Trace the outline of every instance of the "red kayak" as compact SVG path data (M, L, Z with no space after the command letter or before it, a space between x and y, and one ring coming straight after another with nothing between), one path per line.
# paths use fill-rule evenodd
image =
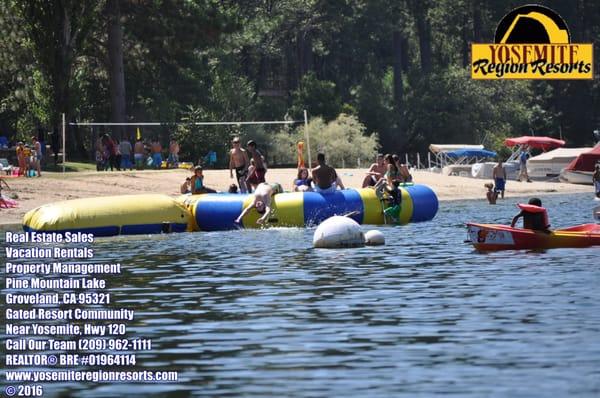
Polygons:
M567 248L595 246L600 244L600 224L585 224L557 230L548 233L526 229L514 228L504 225L467 223L468 235L468 241L478 250L484 251L495 250L530 249Z

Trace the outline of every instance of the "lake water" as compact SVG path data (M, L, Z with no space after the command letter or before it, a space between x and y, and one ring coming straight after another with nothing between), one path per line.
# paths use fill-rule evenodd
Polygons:
M514 199L506 199L493 207L482 201L443 202L435 221L399 227L380 226L388 239L385 247L336 250L311 248L313 229L280 229L100 239L93 245L96 255L93 262L122 262L123 275L106 278L114 307L135 308L135 320L127 324L128 337L152 338L153 350L137 354L138 369L179 371L179 382L170 384L105 384L95 383L43 384L45 397L216 397L373 397L450 395L464 397L496 396L501 397L600 396L600 248L560 249L539 252L509 251L480 254L463 242L466 237L465 221L508 223L517 212ZM592 222L592 195L543 196L553 227ZM7 384L1 371L2 393Z

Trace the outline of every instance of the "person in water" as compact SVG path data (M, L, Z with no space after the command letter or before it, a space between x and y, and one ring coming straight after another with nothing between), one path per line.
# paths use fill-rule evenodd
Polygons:
M519 218L523 217L523 229L530 229L535 231L550 232L549 228L550 226L546 209L542 205L542 201L538 198L531 198L527 205L523 204L516 205L521 209L521 212L514 217L511 223L511 227L515 227L516 224Z
M596 164L595 166L595 170L593 174L593 179L592 177L594 187L595 189L595 194L597 198L600 198L600 164Z
M301 192L312 191L311 184L312 180L309 176L308 169L302 167L298 169L297 178L293 180L293 185L292 190L295 192Z
M272 211L271 202L272 204L272 196L278 193L284 192L279 184L270 184L262 182L258 185L253 193L253 200L241 213L234 221L238 225L244 216L254 207L261 216L256 222L258 224L262 224L268 221L269 216Z
M490 204L496 204L496 203L498 196L498 192L493 190L494 185L491 183L488 183L484 184L484 187L487 188L486 196L489 203Z
M215 193L217 191L205 186L203 180L204 176L203 175L203 170L202 166L196 166L194 169L194 174L191 178L190 185L192 195L193 194Z

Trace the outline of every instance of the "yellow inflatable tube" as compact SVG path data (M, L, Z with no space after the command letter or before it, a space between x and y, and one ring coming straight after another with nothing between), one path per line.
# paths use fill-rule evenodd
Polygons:
M92 233L96 236L110 236L122 234L148 234L166 232L183 232L187 230L190 223L190 214L187 209L173 198L159 194L144 194L140 195L114 196L69 200L41 206L26 213L24 217L23 224L25 231L67 232L65 231Z

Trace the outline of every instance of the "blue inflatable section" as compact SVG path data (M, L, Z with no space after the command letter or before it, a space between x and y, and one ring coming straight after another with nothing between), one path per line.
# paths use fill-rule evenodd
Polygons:
M243 209L243 204L248 195L214 194L206 194L197 202L195 212L195 220L201 230L208 231L231 230L240 227L233 222L241 213Z
M434 218L438 210L439 203L436 195L430 188L424 185L414 185L402 187L411 195L413 203L413 213L410 220L412 222L417 222L428 221Z
M351 216L357 223L362 223L364 210L363 201L357 190L343 190L328 194L322 194L314 192L305 192L303 196L303 206L305 225L310 226L317 225L329 217L336 215L343 215L355 211L359 213Z

